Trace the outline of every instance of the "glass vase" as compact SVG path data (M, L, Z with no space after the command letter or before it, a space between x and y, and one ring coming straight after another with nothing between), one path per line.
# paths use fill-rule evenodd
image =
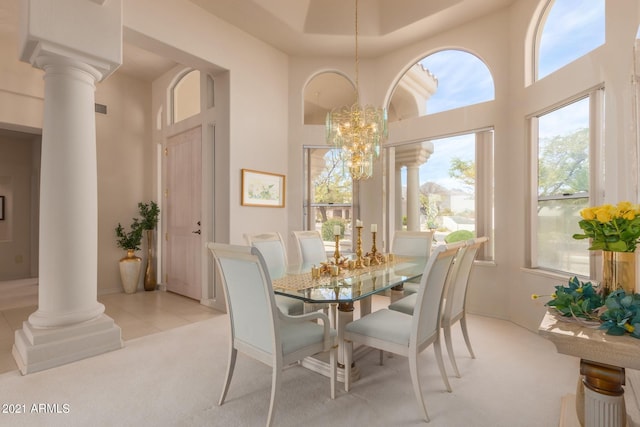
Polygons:
M635 252L624 252L602 251L602 258L603 276L601 284L604 298L610 293L620 288L624 289L627 294L634 294L636 291L636 256Z

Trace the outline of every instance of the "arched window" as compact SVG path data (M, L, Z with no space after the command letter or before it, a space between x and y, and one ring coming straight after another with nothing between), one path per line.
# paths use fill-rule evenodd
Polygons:
M196 70L192 70L184 75L175 85L172 90L173 123L175 123L200 113L200 71Z
M328 112L337 107L354 104L355 98L355 89L352 83L344 76L335 72L323 72L313 77L306 85L304 91L304 124L325 124L326 116Z
M484 62L474 55L464 51L451 49L437 52L425 57L409 68L395 87L389 106L389 121L396 121L445 111L487 101L493 100L495 95L493 79Z
M591 0L586 2L582 0L550 0L546 6L540 18L534 52L537 52L536 71L537 78L540 79L604 44L605 40L605 0Z

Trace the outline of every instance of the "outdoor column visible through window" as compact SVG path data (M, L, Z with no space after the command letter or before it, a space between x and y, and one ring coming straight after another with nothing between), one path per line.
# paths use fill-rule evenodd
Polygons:
M392 205L401 228L408 229L409 224L419 224L412 231L434 230L434 243L462 241L478 236L488 236L492 242L493 222L493 177L492 164L493 129L486 129L471 133L414 143L398 145L394 147L395 168L399 173L400 185L396 191L400 191L401 195ZM489 260L493 258L492 244L488 244L478 259ZM409 197L418 197L418 211L413 212L408 203ZM418 168L418 182L408 179L407 175L411 168Z

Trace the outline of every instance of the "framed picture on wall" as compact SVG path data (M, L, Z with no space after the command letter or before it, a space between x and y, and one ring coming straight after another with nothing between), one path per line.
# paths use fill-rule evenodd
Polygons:
M5 218L5 196L0 196L0 220L4 220Z
M242 181L241 186L242 190L241 201L241 205L246 206L277 207L285 207L285 175L258 171L246 169L242 169Z

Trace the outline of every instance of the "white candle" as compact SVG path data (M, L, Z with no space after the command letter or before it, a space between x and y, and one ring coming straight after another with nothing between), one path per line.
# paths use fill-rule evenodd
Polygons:
M341 229L340 225L334 225L334 235L337 236L341 235Z
M371 224L371 232L373 233L377 232L377 224Z
M356 227L362 227L362 221L358 219L356 221Z

